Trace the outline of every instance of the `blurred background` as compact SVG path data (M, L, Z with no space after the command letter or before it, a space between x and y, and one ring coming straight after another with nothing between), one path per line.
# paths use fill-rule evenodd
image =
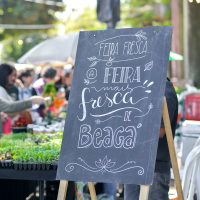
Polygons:
M78 32L88 30L98 30L128 28L152 26L173 25L173 32L171 50L169 57L168 75L171 79L176 91L179 103L178 123L174 140L181 177L186 183L192 177L193 182L191 191L187 187L184 191L190 191L192 199L197 199L194 187L194 180L198 181L197 187L200 195L200 182L197 174L197 167L196 163L200 163L200 82L200 41L200 0L0 0L0 97L12 102L19 100L26 100L35 95L45 97L45 104L36 103L24 113L17 113L9 115L0 110L0 128L4 128L1 141L0 162L0 200L20 199L49 199L57 199L59 183L55 178L68 103L78 40ZM106 199L110 200L116 199L123 200L123 185L112 186L100 184L96 184L97 194L105 193L103 186L112 192ZM83 182L69 183L69 196L65 199L72 200L76 194L76 199L83 199L83 193L89 194L88 188ZM185 163L193 162L194 158L190 157L190 152L196 153L199 161L191 164L190 174L184 169ZM176 195L173 172L171 178L169 197L173 199ZM42 159L43 164L50 160L43 172L39 171ZM18 160L25 172L14 170L14 166L18 167ZM35 161L30 163L32 156L33 152L35 156ZM5 78L4 75L6 70L11 72ZM10 159L10 166L3 163ZM28 173L25 157L30 169ZM38 170L33 169L37 162ZM18 130L23 133L14 135ZM84 199L91 199L87 195ZM18 158L19 152L22 156ZM81 188L78 194L77 189ZM2 63L12 63L7 65ZM17 179L12 181L8 179ZM47 155L48 159L43 156ZM183 186L187 185L182 182ZM199 149L197 153L197 145Z
M170 25L174 26L171 51L184 56L184 61L171 61L169 64L169 76L173 78L180 88L185 86L182 82L188 81L196 86L200 86L200 70L199 66L200 60L198 53L200 49L200 44L198 41L200 37L199 32L199 16L200 0L120 0L107 1L112 4L110 7L106 5L106 1L86 0L83 1L79 0L47 0L0 0L0 62L6 62L11 61L15 62L29 50L41 42L51 37L68 33L84 30L98 30L110 28L124 28L149 26Z

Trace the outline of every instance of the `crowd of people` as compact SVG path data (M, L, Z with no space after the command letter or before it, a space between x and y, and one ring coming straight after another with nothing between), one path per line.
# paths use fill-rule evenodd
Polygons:
M68 100L69 98L70 88L72 80L73 72L73 68L66 70L62 67L57 67L55 68L48 66L39 69L41 69L37 74L34 67L30 67L22 69L17 71L13 64L5 63L0 65L0 116L1 114L0 123L0 132L3 133L3 124L7 122L8 118L11 118L11 125L21 116L25 117L30 124L35 122L34 118L43 117L46 115L48 109L45 105L44 99L42 98L43 94L42 93L46 84L53 83L56 90L58 91L60 90L65 91L65 99ZM29 101L28 106L22 107L19 110L20 104L13 104L13 103L17 101L21 101L23 106L27 100ZM31 101L34 104L38 104L41 106L35 110L31 109ZM5 106L12 103L12 109L11 110L7 110ZM19 107L16 110L15 105Z

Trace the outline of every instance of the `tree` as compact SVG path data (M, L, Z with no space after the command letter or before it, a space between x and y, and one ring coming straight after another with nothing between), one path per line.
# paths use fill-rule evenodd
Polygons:
M47 34L43 33L41 34L37 32L32 32L32 33L20 35L15 36L14 38L12 37L7 37L7 39L3 41L3 49L1 57L2 57L2 60L7 61L17 62L17 60L32 48L37 44L38 44L43 41L48 37Z
M54 24L58 21L57 20L54 14L57 11L63 11L64 7L53 6L31 2L26 1L22 0L1 0L0 3L0 24L30 25L33 24ZM32 32L32 30L19 30L7 29L5 30L1 29L0 32L0 41L10 36L14 37L21 34L28 33ZM35 30L39 32L45 31L43 30Z
M97 20L97 18L96 9L93 9L89 7L87 7L80 11L74 10L71 14L68 19L65 23L66 24L65 26L66 32L73 32L83 30L98 30L107 28L106 23L102 23Z
M121 4L121 20L118 24L118 27L135 27L152 26L167 25L171 25L171 13L170 4L171 0L125 0L125 2Z
M200 42L199 44L200 36L200 28L199 24L200 12L200 4L194 1L193 3L188 3L190 2L186 1L187 7L185 8L189 10L187 12L187 16L185 12L184 14L188 19L188 24L186 24L184 25L188 28L187 29L185 32L187 38L187 42L184 47L186 51L187 53L188 51L188 55L186 55L185 61L188 60L185 63L186 66L184 67L188 70L185 73L186 78L192 78L194 81L195 86L196 86L200 87L200 66L199 68L200 58L199 54L200 50Z
M44 4L40 4L23 0L0 0L0 24L4 24L27 25L35 25L55 24L59 21L55 16L55 11L63 11L64 7L53 6ZM43 41L49 36L56 35L56 29L38 29L34 30L22 29L23 30L17 29L4 29L0 28L0 40L4 46L2 50L2 59L6 61L12 61L16 62L20 57L37 44ZM55 0L58 2L62 2L62 0Z

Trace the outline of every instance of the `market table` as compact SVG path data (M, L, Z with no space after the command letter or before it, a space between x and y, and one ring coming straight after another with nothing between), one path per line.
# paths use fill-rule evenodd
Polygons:
M39 198L40 200L44 200L44 181L56 181L56 176L57 170L49 169L51 170L17 170L9 168L0 168L0 179L3 179L8 180L6 179L13 180L26 180L35 181L39 181ZM74 186L74 182L70 181L69 182L69 187L68 185L69 192L67 193L66 200L72 199L72 197L74 194L75 189Z
M0 168L0 179L4 179L21 180L35 180L39 181L39 194L40 200L44 200L44 181L55 181L56 179L56 174L57 170L18 170L6 168Z
M47 181L55 181L56 179L56 174L57 170L52 170L54 169L48 170L18 170L6 168L0 168L0 179L11 179L30 180Z

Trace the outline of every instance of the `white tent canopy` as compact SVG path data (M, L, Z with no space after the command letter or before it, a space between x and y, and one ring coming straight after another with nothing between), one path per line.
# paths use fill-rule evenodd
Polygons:
M71 61L74 62L75 60L76 53L78 41L79 33L75 32L76 33L72 33L66 34L62 36L58 36L48 39L37 45L29 51L18 60L18 63L26 63L31 64L44 65L48 64L52 66L57 66L61 65L63 66Z

